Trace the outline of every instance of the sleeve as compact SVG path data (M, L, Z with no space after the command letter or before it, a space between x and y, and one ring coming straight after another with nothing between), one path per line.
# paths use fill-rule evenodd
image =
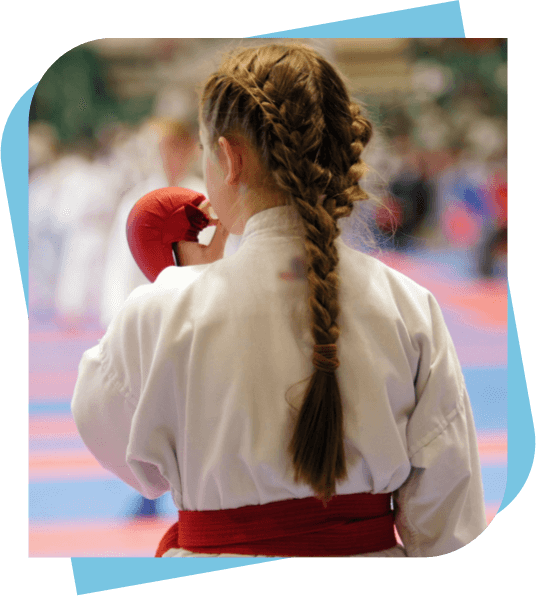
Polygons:
M98 345L85 352L79 365L78 375L71 404L71 409L79 434L87 447L103 467L117 476L147 498L154 499L169 491L170 485L155 463L149 460L132 461L132 448L135 437L144 423L136 413L139 409L143 372L151 363L151 341L144 342L140 340L140 319L131 297L141 296L150 286L138 288L132 295L125 307L113 321L105 335Z
M176 441L180 434L177 413L178 396L175 392L175 368L172 363L175 356L170 346L187 341L189 325L180 323L189 320L192 305L182 292L197 280L211 264L185 267L171 267L162 271L154 283L140 286L134 290L109 326L107 332L98 345L85 352L80 363L71 409L79 434L88 448L103 466L147 498L154 499L171 489L175 499L179 497L181 483L176 454ZM174 330L181 329L184 335L168 332L172 320ZM182 354L189 352L184 342Z
M416 406L407 425L408 452L412 468L408 479L394 494L395 516L396 527L409 556L437 556L457 550L475 539L486 527L485 506L477 439L471 406L460 364L451 338L438 305L430 294L429 299L431 331L418 337L421 350L421 358L415 383L416 391Z

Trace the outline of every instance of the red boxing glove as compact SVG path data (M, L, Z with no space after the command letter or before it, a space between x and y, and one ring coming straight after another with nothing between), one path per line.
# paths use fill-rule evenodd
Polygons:
M131 252L137 264L146 277L152 282L156 279L160 272L167 267L175 265L173 254L173 244L180 241L198 242L198 233L208 225L210 219L197 207L206 199L203 194L187 189L176 187L167 187L150 192L138 200L130 212L127 222L127 238Z

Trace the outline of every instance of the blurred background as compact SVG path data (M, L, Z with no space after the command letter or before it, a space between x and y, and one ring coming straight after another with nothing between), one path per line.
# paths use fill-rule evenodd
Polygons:
M79 439L70 414L70 401L82 352L96 343L132 289L146 281L130 255L124 232L127 215L137 199L154 189L175 184L205 192L200 167L197 132L197 92L204 79L216 68L224 52L236 46L274 42L268 39L103 39L80 45L60 57L45 73L36 90L30 109L29 139L30 480L30 556L152 556L162 532L174 521L175 511L167 496L155 503L138 498L132 490L100 468ZM363 157L372 169L364 184L375 199L344 224L343 238L357 249L366 250L431 290L439 301L460 357L475 414L489 522L500 506L506 481L507 233L506 119L507 115L507 43L505 39L302 39L332 61L345 76L353 98L362 104L374 125L374 136ZM235 251L241 238L231 236L226 253ZM209 242L211 230L205 230L201 242Z

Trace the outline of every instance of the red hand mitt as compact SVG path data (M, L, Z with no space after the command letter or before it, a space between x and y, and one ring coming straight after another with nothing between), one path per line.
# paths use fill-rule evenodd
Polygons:
M164 268L175 265L173 254L172 244L179 241L198 242L198 233L208 225L209 220L198 207L206 198L203 194L188 189L176 187L167 187L150 192L137 201L130 213L127 222L127 238L131 252L136 262L146 277L153 282Z

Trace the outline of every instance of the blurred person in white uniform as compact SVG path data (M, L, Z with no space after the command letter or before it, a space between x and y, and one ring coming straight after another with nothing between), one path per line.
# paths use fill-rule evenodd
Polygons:
M111 169L99 159L98 144L89 139L82 139L70 145L60 145L56 138L47 151L43 141L42 129L48 126L42 123L35 123L30 128L29 230L30 248L29 257L32 311L48 318L58 315L60 323L69 327L75 326L88 316L95 315L98 302L98 287L95 280L102 276L102 256L110 222L119 195L115 169ZM48 153L49 158L43 161L43 155ZM45 136L50 142L50 134Z
M143 124L137 136L137 164L144 177L123 196L114 218L107 244L100 309L100 322L106 328L132 291L140 285L148 282L131 255L126 238L126 224L129 213L136 202L146 194L156 189L169 186L177 186L187 188L206 194L205 182L196 174L196 163L199 158L197 133L188 122L166 117L153 117ZM215 229L211 227L202 231L198 240L203 244L209 244ZM239 242L239 237L234 236L229 242L228 253L233 253Z
M46 318L53 315L55 282L58 273L62 242L59 226L53 207L57 182L54 175L55 163L59 159L61 148L56 131L50 124L43 122L32 122L29 127L29 251L29 300L30 314Z
M117 179L114 170L98 158L98 147L96 143L88 142L76 147L61 159L56 174L59 183L55 192L54 211L64 238L59 272L55 294L56 308L62 325L70 329L75 329L88 320L97 320L106 243L112 221L119 199Z

